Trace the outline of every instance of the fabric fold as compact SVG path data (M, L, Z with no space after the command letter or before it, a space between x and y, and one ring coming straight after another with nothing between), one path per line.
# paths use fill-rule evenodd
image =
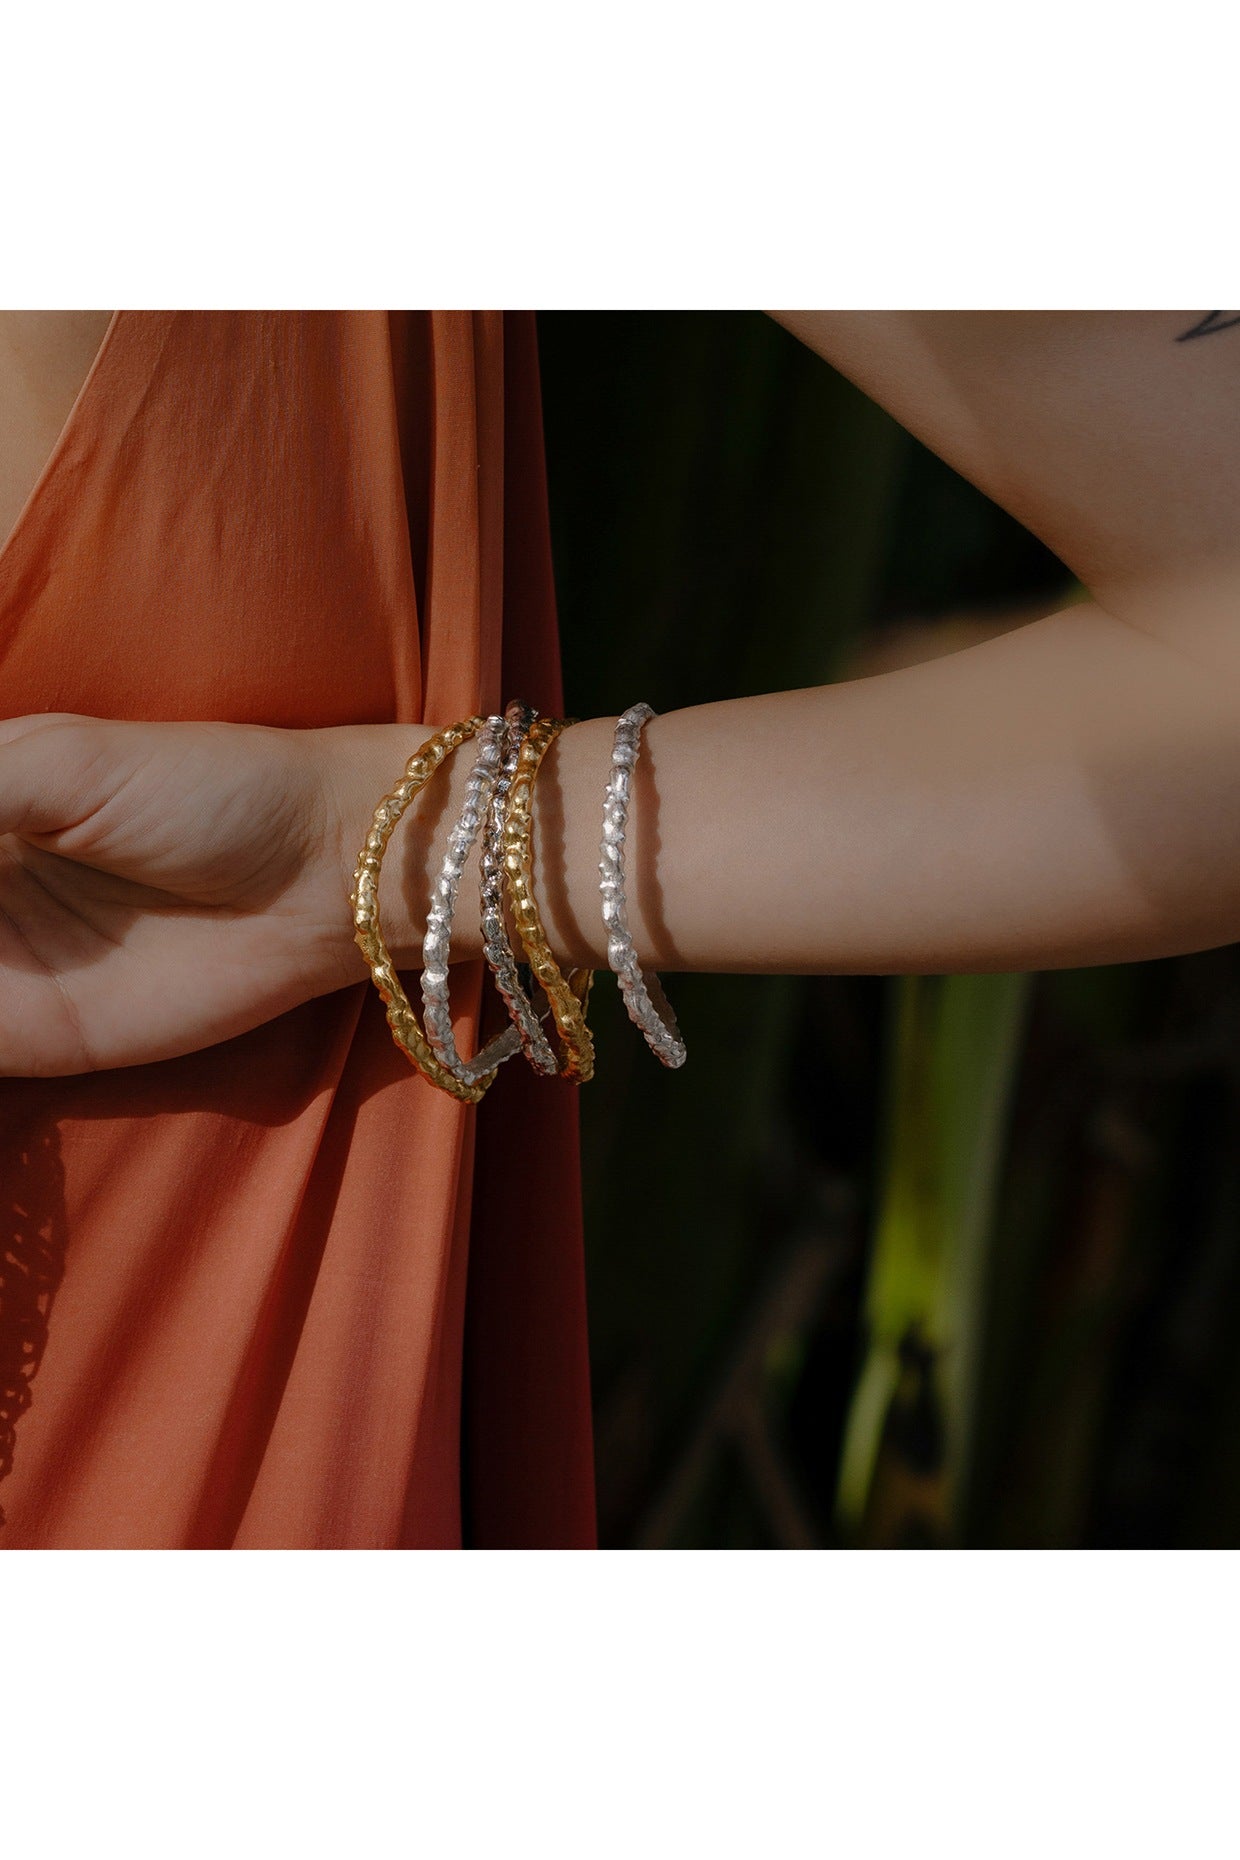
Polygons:
M0 1167L7 1232L0 1277L0 1548L386 1548L594 1541L575 1100L557 1081L513 1080L473 1111L429 1087L397 1049L359 955L359 982L212 1048L165 1062L66 1079L0 1079ZM501 679L551 709L560 699L532 316L525 312L118 312L38 484L0 556L0 654L9 716L52 710L152 721L203 719L311 729L375 721L435 726L502 702ZM474 1038L483 984L481 964L455 965L452 990L462 1041ZM462 1411L469 1496L462 1498ZM539 1232L516 1202L539 1209Z

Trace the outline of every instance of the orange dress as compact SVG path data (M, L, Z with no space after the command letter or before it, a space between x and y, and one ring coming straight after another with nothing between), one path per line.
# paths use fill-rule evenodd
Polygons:
M6 1225L0 1272L0 1547L288 1548L587 1547L594 1539L575 1089L511 1061L477 1110L429 1087L396 1047L359 954L359 982L188 1057L63 1079L0 1079L0 1150ZM384 721L439 724L522 695L546 711L561 708L533 313L116 312L58 443L0 555L0 654L5 715L61 710L122 719L239 721L293 728ZM459 1039L472 1042L484 988L481 963L454 967Z

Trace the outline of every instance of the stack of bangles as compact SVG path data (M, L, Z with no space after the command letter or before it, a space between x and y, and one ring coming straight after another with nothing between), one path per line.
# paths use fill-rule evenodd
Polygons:
M394 1040L416 1068L442 1090L467 1103L477 1103L496 1076L500 1064L520 1051L538 1073L583 1083L594 1074L594 1048L585 1013L594 972L576 968L565 977L551 953L538 913L532 886L532 810L535 781L544 755L568 721L542 717L523 702L513 701L502 716L472 717L431 736L409 760L397 787L380 801L356 867L350 899L356 936L385 1007ZM476 756L462 808L433 890L423 946L421 1027L392 962L380 930L378 902L380 867L389 839L404 811L449 755L470 738L476 739ZM615 973L627 1011L665 1067L679 1067L686 1058L686 1048L657 976L641 971L627 921L624 848L632 777L644 724L656 713L639 703L618 719L603 806L600 881L609 966ZM473 1057L464 1060L456 1048L448 997L450 938L462 873L482 831L480 903L483 951L512 1023ZM505 892L524 959L513 950L505 924Z

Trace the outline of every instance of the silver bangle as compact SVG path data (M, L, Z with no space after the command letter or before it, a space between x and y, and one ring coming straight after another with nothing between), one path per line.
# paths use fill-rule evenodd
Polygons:
M421 987L427 1040L445 1068L461 1081L473 1083L520 1050L518 1030L507 1027L470 1060L463 1060L456 1046L449 1003L449 954L452 923L461 877L495 786L505 739L504 719L492 715L479 735L477 756L466 789L461 815L449 838L449 845L432 896L423 945Z
M532 979L527 968L524 980L506 930L503 908L503 825L506 800L514 777L521 746L538 712L514 699L506 708L504 754L490 795L481 859L481 922L483 950L498 989L507 1006L524 1054L536 1071L551 1076L558 1072L559 1064L529 996Z
M642 728L656 713L645 703L632 706L617 721L614 738L611 775L606 788L603 813L603 835L600 864L603 919L608 933L608 962L615 975L629 1016L640 1029L657 1058L668 1068L680 1067L687 1057L686 1047L657 975L641 971L628 926L624 879L624 844L633 768L638 758Z

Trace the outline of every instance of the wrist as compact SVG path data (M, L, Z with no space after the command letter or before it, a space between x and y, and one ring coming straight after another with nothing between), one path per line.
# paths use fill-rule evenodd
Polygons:
M603 797L609 773L614 718L585 719L560 733L544 755L534 788L531 843L534 893L549 945L562 969L608 967L597 875ZM354 939L349 897L357 863L379 801L396 787L410 758L439 726L419 723L336 726L311 732L329 821L323 883L339 895L333 933L323 959L330 987L345 986L368 975L366 962ZM448 757L395 826L383 862L379 905L382 934L396 970L420 971L428 905L465 792L475 753L467 742ZM642 905L651 896L645 870L643 820L651 806L639 775L629 821L630 919L639 949L650 941ZM452 960L474 959L482 954L478 911L470 906L479 891L480 839L472 849L462 878L452 937ZM505 912L513 947L519 949L505 891Z
M365 978L369 968L355 940L350 900L357 863L380 801L399 784L408 761L438 726L416 723L339 726L313 732L330 829L325 850L325 880L338 894L337 927L327 959L337 987ZM382 934L396 971L420 970L431 891L446 852L450 832L460 812L473 758L468 742L446 759L427 785L408 806L394 828L383 860L379 909ZM464 959L481 954L480 929L473 912L461 908L453 928L453 959ZM461 900L477 895L479 848L475 845L461 882Z
M543 756L533 794L531 846L533 891L548 942L562 970L607 968L606 939L597 880L603 797L608 777L614 719L600 718L581 721L560 732Z
M611 774L616 717L605 716L576 723L560 734L545 755L534 793L532 841L534 888L547 939L562 966L606 970L609 965L606 927L603 920L599 869L605 796ZM655 969L684 967L665 923L659 868L658 757L666 745L666 719L655 715L644 727L641 751L633 771L625 839L627 913L630 933L642 966Z

